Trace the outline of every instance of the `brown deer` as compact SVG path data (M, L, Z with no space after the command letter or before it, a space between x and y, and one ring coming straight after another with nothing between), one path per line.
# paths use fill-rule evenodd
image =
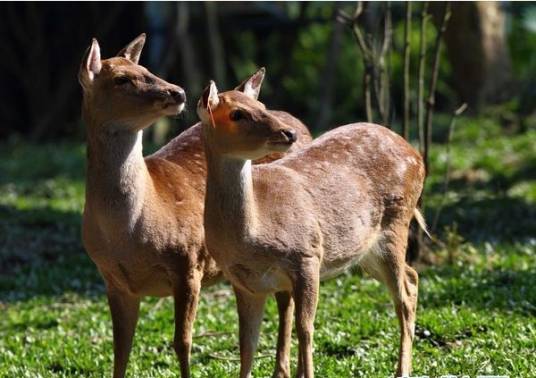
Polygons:
M86 200L83 217L83 243L89 255L96 265L105 281L108 300L112 317L114 346L114 377L124 377L137 321L140 299L145 296L173 296L175 303L175 325L174 348L180 361L182 377L189 377L189 360L192 338L192 327L196 312L200 288L218 281L223 276L205 249L203 222L204 196L206 184L206 167L201 124L194 125L154 154L144 159L142 152L142 131L162 116L179 114L185 106L185 92L180 88L157 77L137 63L146 38L143 33L112 58L101 60L99 45L95 39L87 50L79 71L79 80L83 90L83 115L87 128L87 155ZM274 112L275 116L299 130L300 143L309 143L311 138L307 128L299 121L286 113ZM238 88L256 98L265 73L262 68ZM281 327L281 344L289 351L290 330ZM282 293L278 298L282 311L289 311L290 298ZM289 366L288 353L280 355L281 371L286 372ZM281 317L286 318L293 315L283 312Z
M415 216L424 229L424 222L416 207L423 185L424 169L421 157L403 138L383 126L367 123L348 124L326 133L311 144L271 164L252 166L251 161L274 151L286 151L296 140L296 132L266 111L263 104L241 92L231 91L218 94L215 84L211 81L198 104L198 114L203 123L208 170L204 221L207 248L233 286L237 300L241 362L240 378L250 377L266 296L275 292L288 292L295 301L296 325L299 344L298 377L313 377L313 325L318 298L320 280L334 276L352 264L358 264L375 278L386 284L392 296L400 324L401 336L397 374L407 376L411 369L411 353L418 289L418 274L404 262L409 222Z

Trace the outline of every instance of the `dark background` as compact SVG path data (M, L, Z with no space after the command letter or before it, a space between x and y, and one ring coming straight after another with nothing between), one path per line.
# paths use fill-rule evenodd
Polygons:
M157 74L185 88L189 101L189 111L181 119L172 121L172 136L196 121L194 106L200 91L210 79L215 79L220 89L233 87L260 66L267 67L267 77L260 99L270 107L287 110L299 117L317 132L345 123L365 119L362 88L363 63L349 26L336 20L339 11L353 12L355 3L260 2L224 3L7 3L0 4L0 66L3 73L0 77L0 138L21 138L38 141L68 138L83 140L84 128L80 121L81 90L76 79L79 62L92 37L100 41L103 58L111 56L142 31L149 35L141 63ZM449 113L463 102L469 103L469 114L476 115L488 109L487 105L506 104L500 112L505 127L523 131L533 123L536 80L536 6L532 3L453 3L451 19L444 37L437 91L437 111ZM404 16L404 3L392 3L391 7L393 22L393 43L387 61L391 82L390 124L396 128L401 123L402 105L402 59ZM373 39L381 33L386 3L366 4L362 22L366 31ZM413 10L411 58L412 96L416 94L420 4L414 3ZM431 4L430 11L434 16L427 29L427 64L425 79L429 81L439 4Z

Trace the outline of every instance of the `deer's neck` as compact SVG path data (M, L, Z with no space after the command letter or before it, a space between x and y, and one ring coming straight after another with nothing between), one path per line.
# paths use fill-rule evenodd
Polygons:
M128 131L113 125L101 125L101 127L93 128L101 131L93 133L88 132L88 166L86 191L86 198L88 202L97 204L98 208L104 211L113 219L122 218L128 223L135 222L141 211L144 201L147 184L150 178L143 156L142 147L142 131Z
M257 226L256 207L252 176L252 165L251 160L244 160L231 158L219 155L207 148L207 166L208 170L206 200L206 219L213 223L218 227L223 227L222 232L229 234L224 230L232 230L233 237L246 238L253 235Z

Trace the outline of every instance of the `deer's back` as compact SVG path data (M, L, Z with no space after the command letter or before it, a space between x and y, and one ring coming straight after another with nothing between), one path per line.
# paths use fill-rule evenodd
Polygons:
M407 142L397 134L382 126L368 123L356 123L343 126L328 132L316 139L311 145L285 157L276 164L292 169L307 180L313 187L329 176L339 176L345 172L350 172L370 184L370 190L374 192L377 199L386 202L400 197L412 203L415 198L419 196L424 178L424 168L420 154ZM344 181L344 177L337 179Z
M396 222L409 222L422 188L424 173L421 156L404 140L386 128L371 124L350 124L331 131L316 139L311 145L268 166L254 167L255 189L257 201L263 219L259 219L266 233L259 239L258 245L270 245L287 257L293 251L313 251L315 243L322 245L323 276L333 275L361 257L377 244L386 229ZM285 241L274 246L280 239Z

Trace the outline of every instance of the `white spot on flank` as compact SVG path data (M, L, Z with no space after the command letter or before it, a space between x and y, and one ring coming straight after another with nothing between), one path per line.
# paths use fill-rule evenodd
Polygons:
M416 159L414 157L410 156L409 155L406 159L411 165L412 163L412 165L417 163Z
M406 163L402 161L398 161L397 166L397 174L401 177L403 177L407 169L407 167Z

